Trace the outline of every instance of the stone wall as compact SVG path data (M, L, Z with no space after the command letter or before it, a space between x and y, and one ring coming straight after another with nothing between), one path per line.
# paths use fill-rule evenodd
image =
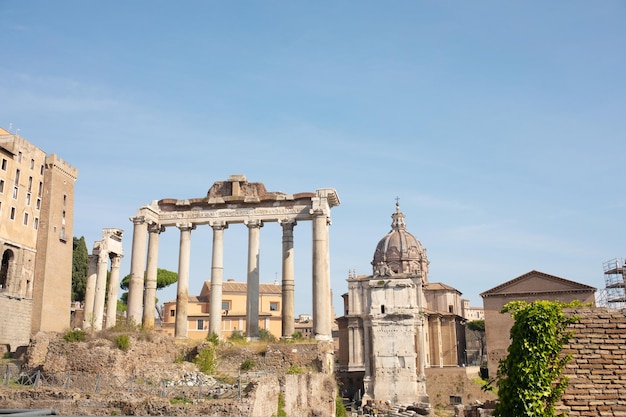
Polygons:
M0 294L0 311L4 312L0 317L0 345L9 346L10 351L13 352L20 346L28 346L30 338L32 306L32 299L24 299L3 294Z
M573 325L574 336L563 352L573 356L564 373L569 379L569 385L562 399L564 409L569 417L586 416L626 416L626 310L612 310L601 308L568 310L568 314L572 314L580 317L579 323Z

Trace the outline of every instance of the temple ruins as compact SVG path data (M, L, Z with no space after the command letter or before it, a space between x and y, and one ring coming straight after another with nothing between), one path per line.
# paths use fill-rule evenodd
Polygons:
M122 244L123 230L115 228L105 228L102 233L103 237L100 241L96 241L89 259L89 265L85 295L83 329L91 328L95 330L101 330L104 324L107 328L115 326L118 292L120 278L120 263L123 256ZM107 276L109 259L111 263L111 267L107 295ZM105 314L105 298L109 300Z
M335 189L324 188L311 192L292 194L267 191L263 183L247 181L245 175L231 175L228 180L215 182L205 197L181 200L173 199L162 199L140 208L135 216L130 219L134 224L133 231L131 263L131 274L128 299L128 319L141 324L146 328L153 328L154 321L159 235L169 228L178 228L180 233L175 329L175 337L187 338L187 318L191 232L200 226L210 226L213 232L209 329L209 334L220 334L222 315L223 251L223 241L225 230L232 224L244 224L248 231L246 334L249 339L259 338L259 283L260 229L266 222L278 222L282 227L282 338L290 338L294 331L294 249L293 238L294 228L299 222L312 221L312 284L314 336L316 340L331 341L332 315L329 256L329 239L330 209L341 204Z

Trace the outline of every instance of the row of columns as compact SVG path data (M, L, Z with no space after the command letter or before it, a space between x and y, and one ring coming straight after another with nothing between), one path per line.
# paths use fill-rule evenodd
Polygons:
M103 329L103 323L106 323L106 329L115 326L116 320L117 303L120 274L120 264L122 255L110 252L101 248L100 250L88 256L89 264L84 306L83 323L83 329L90 328L97 331ZM111 262L111 267L107 295L107 275L109 258ZM106 304L106 317L105 314L105 298L109 300Z
M158 250L158 236L165 228L155 223L150 223L141 215L130 219L134 222L130 281L128 301L128 318L136 323L142 322L144 328L152 328L154 324L156 277ZM329 218L323 210L312 212L313 216L312 280L313 284L313 332L317 340L332 340L332 318L329 255ZM245 220L248 232L247 296L246 315L246 334L251 338L258 338L259 302L259 279L260 229L263 225L263 220ZM288 218L279 221L283 229L282 246L282 338L290 338L295 329L294 320L294 259L293 228L297 223L295 219ZM209 333L221 334L222 304L224 230L228 228L228 223L222 220L217 220L210 223L213 233L209 329ZM181 223L176 225L180 232L177 293L176 304L175 337L187 338L188 300L191 231L197 227L192 223ZM144 267L146 263L146 233L148 240L145 291L144 290ZM142 308L142 291L144 294Z

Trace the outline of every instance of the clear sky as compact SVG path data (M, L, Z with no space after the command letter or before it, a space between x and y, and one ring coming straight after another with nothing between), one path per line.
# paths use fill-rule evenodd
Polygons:
M139 207L161 198L203 198L213 183L239 173L273 191L296 193L329 187L337 190L342 204L332 210L331 271L336 314L341 315L341 294L347 291L348 270L369 274L375 245L389 230L397 196L409 230L428 249L431 282L443 282L458 289L473 305L482 306L480 293L534 269L603 289L602 261L626 255L626 4L622 1L344 1L340 2L264 1L36 1L0 0L0 125L77 166L74 235L85 236L89 250L105 226L125 229L122 275L129 274L133 216ZM296 313L311 313L311 225L303 222L295 228L296 272ZM234 224L225 232L225 277L244 282L247 258L247 229ZM210 273L211 229L205 226L192 232L190 293L197 294ZM270 222L261 231L260 282L273 282L281 273L280 226ZM159 267L177 271L179 232L169 228L161 237ZM157 294L161 302L175 297L174 287Z

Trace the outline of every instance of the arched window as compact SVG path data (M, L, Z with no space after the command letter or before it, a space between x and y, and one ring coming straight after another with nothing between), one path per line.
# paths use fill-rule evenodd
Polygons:
M9 276L10 266L13 260L14 256L13 252L9 248L3 252L2 259L0 266L0 288L4 290L9 282Z

